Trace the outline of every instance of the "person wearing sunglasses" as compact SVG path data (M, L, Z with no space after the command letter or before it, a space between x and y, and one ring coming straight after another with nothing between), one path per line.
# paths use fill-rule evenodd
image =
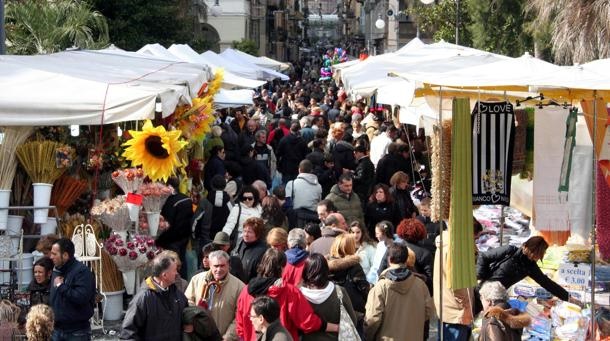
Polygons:
M262 209L257 190L251 186L244 186L241 193L238 198L238 202L232 207L226 222L222 230L230 236L231 245L233 246L242 239L244 222L249 218L253 217L260 218L262 214Z

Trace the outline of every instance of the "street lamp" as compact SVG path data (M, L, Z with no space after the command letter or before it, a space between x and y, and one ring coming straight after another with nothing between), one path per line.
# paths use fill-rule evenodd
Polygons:
M378 17L378 18L375 23L375 27L378 29L382 29L385 28L385 20L383 20L381 13Z

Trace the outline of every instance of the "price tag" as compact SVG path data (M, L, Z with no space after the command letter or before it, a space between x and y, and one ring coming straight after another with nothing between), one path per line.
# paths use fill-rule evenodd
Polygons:
M143 196L138 194L132 193L128 193L127 196L126 202L129 203L140 206L142 205Z
M586 286L590 283L591 269L589 264L584 264L564 263L559 266L558 271L558 284L577 285Z

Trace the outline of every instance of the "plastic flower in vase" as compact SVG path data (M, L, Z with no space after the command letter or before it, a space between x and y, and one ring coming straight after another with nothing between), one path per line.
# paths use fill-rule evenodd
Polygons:
M131 169L117 170L112 173L112 180L122 189L125 194L130 193L135 193L140 186L144 180L144 173L142 169L136 168L129 168Z
M125 201L125 196L120 195L112 199L107 199L97 203L91 208L91 215L99 219L106 225L110 227L115 231L126 231L131 225L129 214L129 210Z
M134 166L142 166L143 173L153 181L160 180L168 181L166 180L175 173L176 168L183 165L177 153L189 143L180 139L181 130L168 131L162 126L153 127L152 121L147 120L140 131L129 130L129 134L133 137L122 145L126 148L122 155Z
M158 182L153 182L142 184L138 189L138 193L143 196L142 204L145 211L150 212L160 212L167 199L174 191L172 187L163 184Z
M111 256L120 271L123 272L134 270L143 266L155 257L156 251L156 247L154 241L151 237L143 235L137 235L130 239L126 240L118 234L113 234L105 241L104 246L107 251Z
M150 224L148 214L142 211L140 211L139 216L139 221L138 226L140 234L141 233L147 234L151 234L150 228ZM165 220L165 218L161 215L159 215L158 230L159 231L155 234L157 235L168 229L170 226L169 222Z

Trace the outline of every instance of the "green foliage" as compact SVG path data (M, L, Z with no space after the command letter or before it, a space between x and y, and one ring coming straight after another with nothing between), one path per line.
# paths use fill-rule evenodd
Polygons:
M232 42L232 46L233 48L249 54L254 56L258 56L258 48L255 41L246 39L242 39L241 41L234 41Z
M73 46L93 49L102 47L108 44L108 26L102 14L93 10L90 4L76 0L59 0L53 1L31 0L29 1L10 1L6 3L6 35L8 52L12 54L43 54L57 52Z
M167 47L174 43L185 43L190 44L193 39L193 18L185 14L183 9L188 7L189 2L184 0L89 0L100 12L106 16L110 28L109 32L111 42L121 48L128 50L136 50L149 43L158 43Z
M419 30L424 33L431 34L435 41L444 40L451 43L455 43L456 11L456 2L453 0L440 0L435 4L425 5L416 0L414 7L406 12L415 16ZM465 46L471 46L472 42L472 38L470 32L466 29L471 22L470 16L467 9L462 0L460 8L459 39L459 44Z
M515 57L521 56L525 51L533 51L533 40L531 36L525 29L528 19L524 13L525 0L466 0L465 4L471 17L472 22L468 27L472 35L473 47L492 52Z

